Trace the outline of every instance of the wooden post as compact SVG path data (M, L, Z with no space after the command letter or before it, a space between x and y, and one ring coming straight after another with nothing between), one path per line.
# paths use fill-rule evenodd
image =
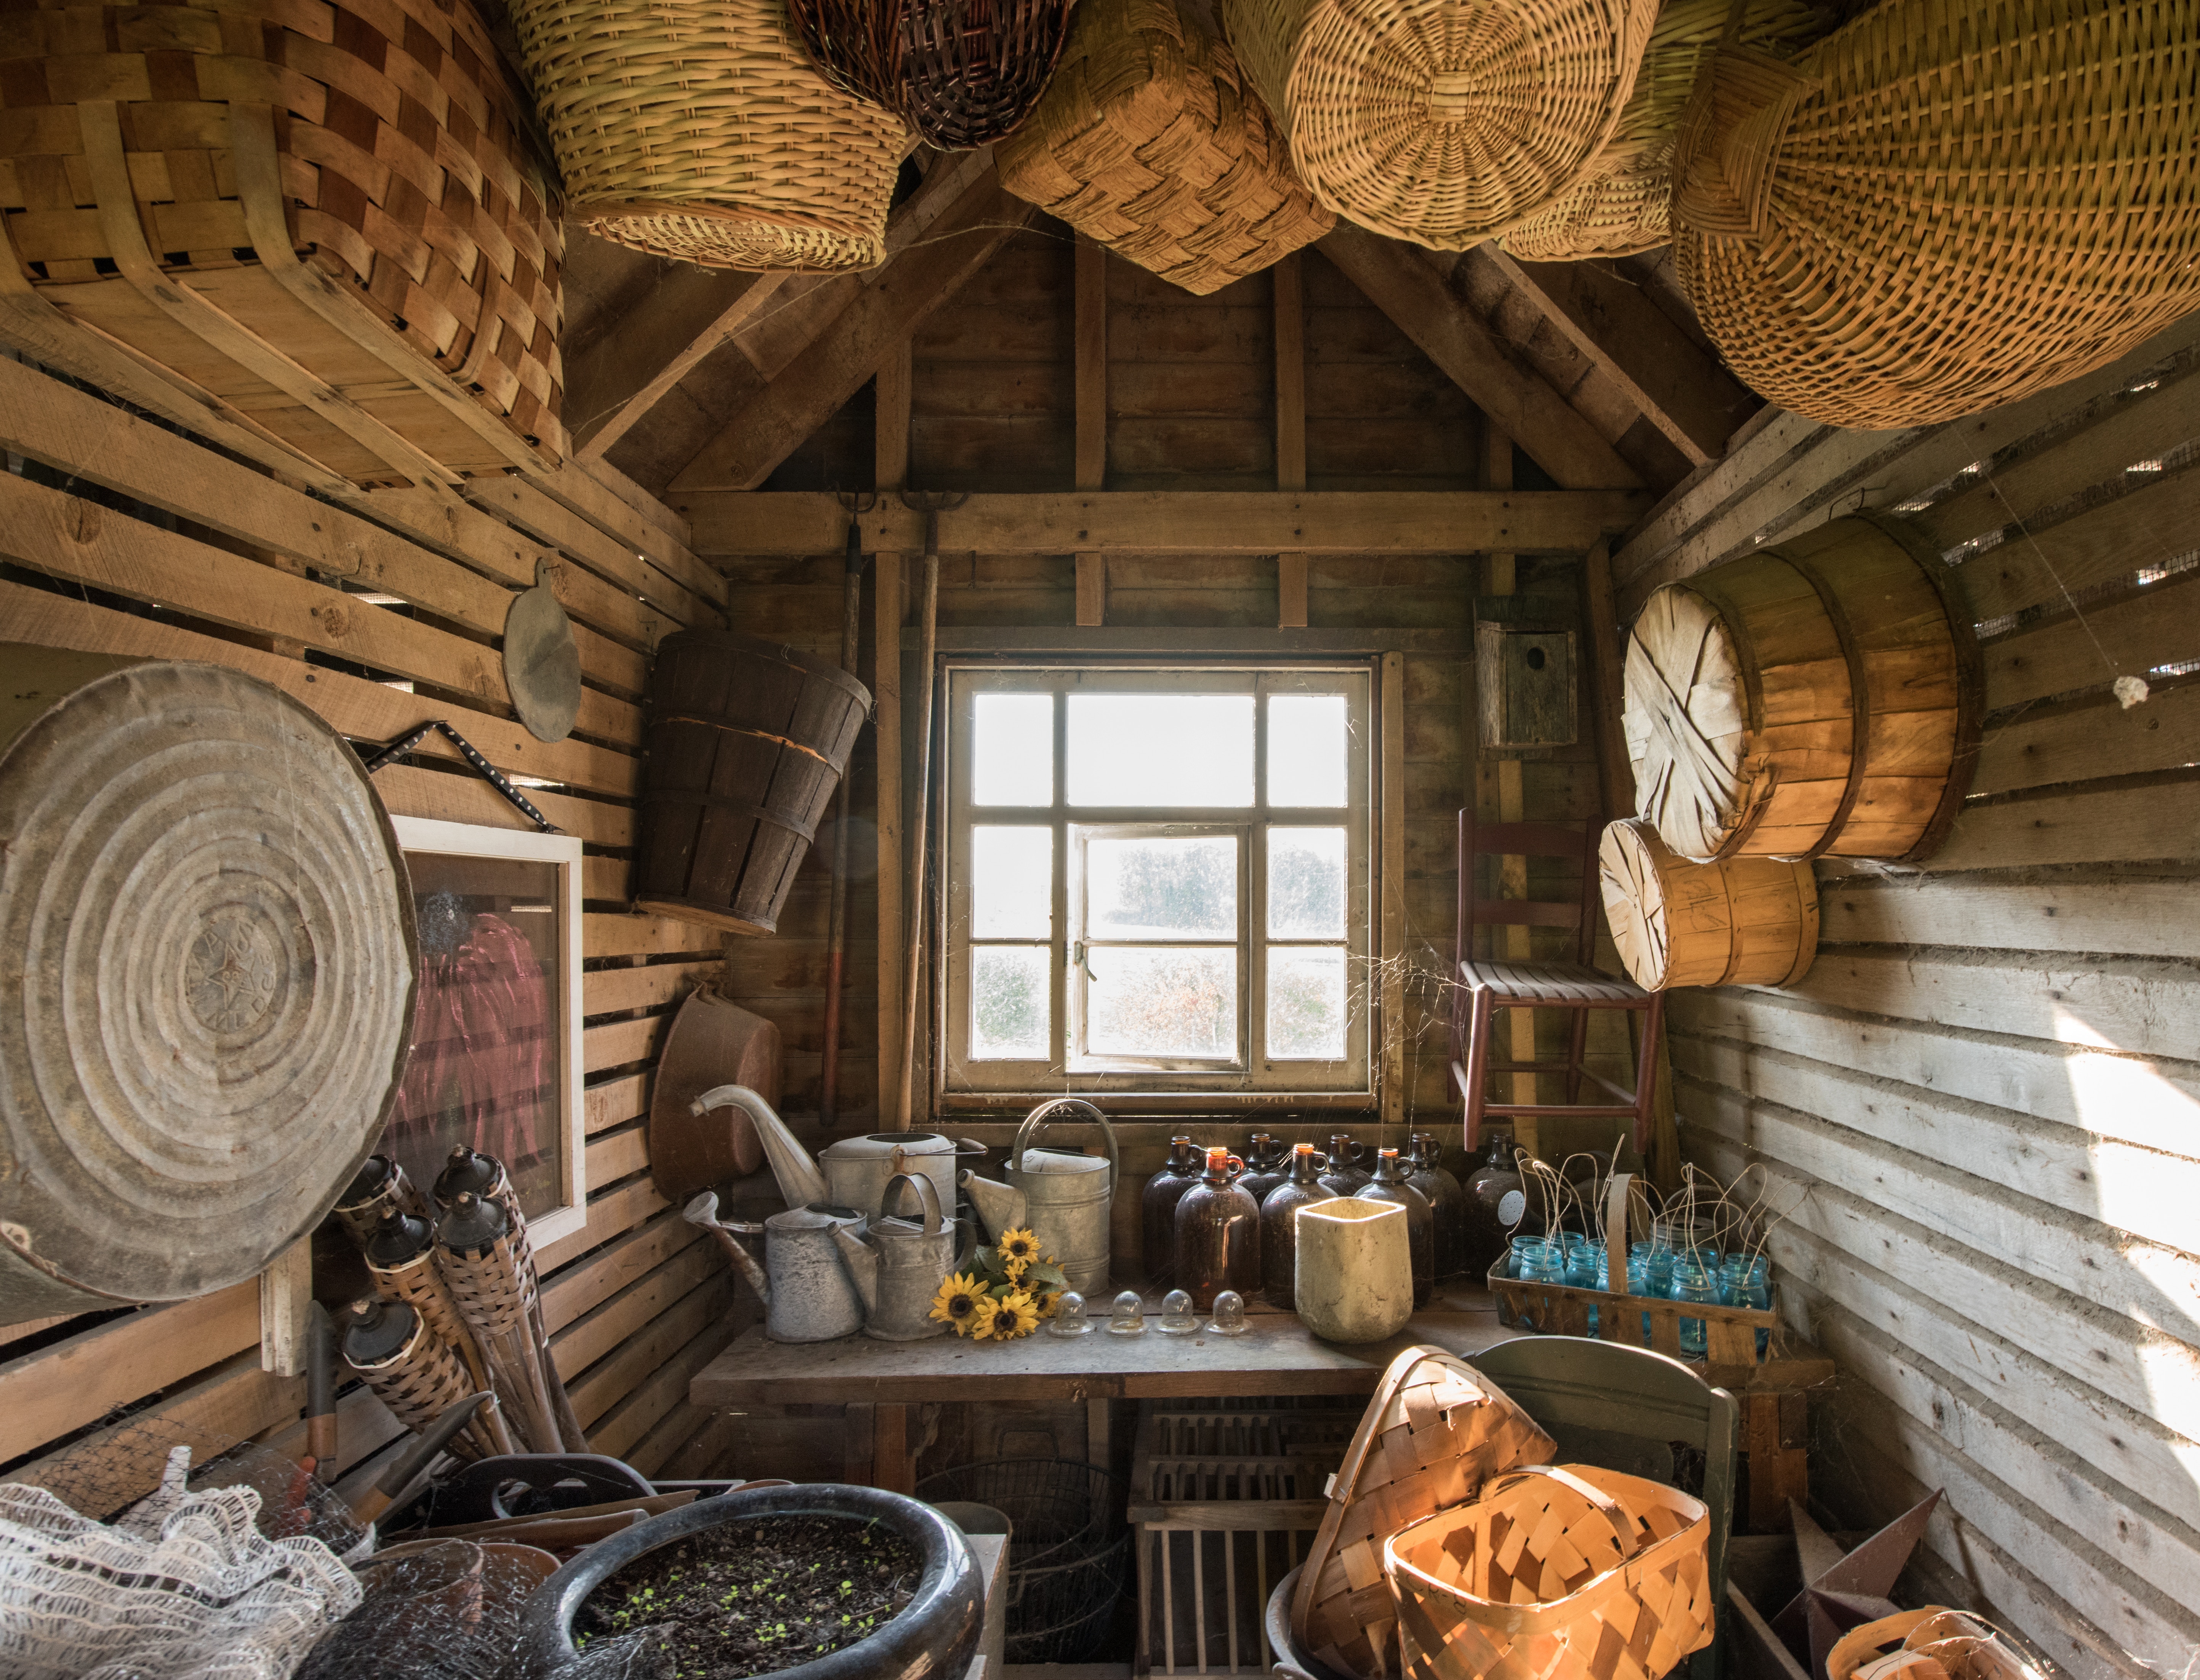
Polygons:
M1383 654L1380 669L1380 852L1381 863L1380 1011L1381 1121L1386 1125L1402 1122L1406 1114L1405 960L1407 944L1405 835L1405 662L1403 654Z
M880 365L875 380L875 487L881 491L900 489L907 483L910 454L910 429L913 389L913 342L905 336Z
M1302 491L1306 487L1306 393L1303 291L1300 255L1294 251L1272 268L1276 372L1276 448L1278 489ZM1278 553L1278 628L1305 628L1308 624L1308 561L1304 553Z
M878 1069L877 1109L880 1125L889 1121L890 1104L899 1090L902 1034L902 972L905 957L902 888L902 821L901 629L904 613L902 556L881 552L875 556L875 630L877 773L876 837Z
M306 1371L307 1320L312 1303L312 1247L310 1237L299 1240L277 1256L259 1278L262 1370L275 1376L295 1377Z
M909 1438L909 1404L881 1402L875 1405L873 1426L872 1485L908 1496L915 1492L915 1464Z
M1519 758L1509 755L1483 761L1482 786L1485 809L1501 823L1525 821L1524 767ZM1485 424L1483 489L1507 491L1512 488L1513 440L1495 424ZM1503 1011L1507 1044L1503 1059L1521 1062L1535 1060L1535 1018L1533 1010L1515 1009ZM1507 552L1487 554L1485 591L1495 597L1512 594L1516 590L1516 556ZM1528 897L1527 858L1506 855L1500 859L1499 898L1524 900ZM1508 926L1491 930L1507 961L1526 962L1532 957L1531 930L1524 926ZM1515 1073L1508 1077L1511 1102L1529 1104L1539 1101L1537 1075ZM1539 1152L1538 1126L1533 1117L1513 1118L1515 1143L1532 1155Z
M1080 235L1075 249L1074 319L1074 467L1076 489L1094 491L1105 486L1107 445L1107 280L1105 249ZM1103 553L1081 552L1076 554L1076 623L1080 626L1097 626L1105 623L1106 561Z
M1587 664L1590 680L1589 713L1598 759L1603 813L1608 822L1635 815L1635 787L1624 735L1624 653L1619 634L1608 542L1600 538L1586 553L1583 564L1583 610L1587 623Z

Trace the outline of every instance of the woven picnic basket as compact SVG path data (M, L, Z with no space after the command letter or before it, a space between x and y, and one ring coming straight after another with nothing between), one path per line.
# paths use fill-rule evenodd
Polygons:
M1657 9L1657 0L1220 0L1225 30L1252 81L1284 130L1293 165L1318 202L1372 231L1441 249L1462 250L1544 209L1582 179L1610 139L1631 92Z
M2041 1671L2005 1632L1984 1619L1941 1606L1930 1606L1869 1622L1846 1633L1828 1652L1826 1667L1828 1680L2041 1680Z
M1401 1674L1393 1598L1384 1581L1382 1548L1388 1537L1419 1518L1472 1500L1488 1478L1524 1464L1547 1462L1556 1449L1552 1438L1498 1388L1458 1357L1424 1344L1401 1353L1386 1369L1331 1485L1328 1507L1307 1557L1290 1607L1291 1629L1301 1645L1336 1671L1364 1679Z
M1720 42L1734 9L1728 0L1668 0L1658 14L1635 85L1610 141L1582 180L1543 210L1509 229L1499 241L1507 253L1523 260L1551 261L1625 256L1666 244L1670 237L1671 160L1678 127L1702 61ZM1825 31L1820 13L1800 0L1745 0L1739 25L1739 44L1781 58L1789 57Z
M521 50L571 199L572 214L601 237L658 255L734 269L831 271L872 267L885 260L885 220L909 138L899 118L832 86L803 54L784 0L512 0Z
M1002 184L1127 259L1198 296L1267 268L1331 230L1335 217L1317 206L1291 170L1280 132L1243 78L1231 49L1190 20L1172 0L1081 0L1051 84L1029 120L996 150Z
M126 7L39 3L9 9L0 108L0 313L51 331L53 310L112 340L260 437L316 484L429 482L556 466L566 451L559 354L563 243L554 177L533 141L524 92L508 79L471 0L271 0L247 9L160 1Z
M795 28L812 61L837 87L898 113L922 140L941 149L966 149L995 143L1021 126L1045 88L1068 32L1071 0L789 0Z
M1709 1516L1704 1503L1665 1484L1585 1465L1530 1466L1489 1483L1474 1501L1424 1518L1391 1536L1384 1546L1384 1568L1397 1607L1407 1680L1658 1680L1713 1638L1715 1610L1708 1559Z
M1693 306L1729 367L1771 402L1822 423L1867 429L1929 424L1977 413L2103 366L2200 304L2200 0L2137 6L2103 0L1886 0L1788 65L1744 48L1720 49L1706 60L1679 133L1673 208L1676 267Z

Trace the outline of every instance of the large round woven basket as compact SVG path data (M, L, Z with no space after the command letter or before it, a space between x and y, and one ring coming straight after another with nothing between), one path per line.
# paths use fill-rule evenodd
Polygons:
M1656 0L1221 0L1225 30L1252 81L1283 126L1295 168L1320 204L1374 231L1442 249L1464 249L1541 211L1578 182L1608 142L1630 94L1657 9Z
M1729 0L1668 0L1659 13L1635 85L1611 140L1583 180L1546 208L1507 231L1499 241L1508 254L1526 261L1624 257L1667 243L1670 237L1671 161L1678 128L1702 63L1722 38L1733 9ZM1738 38L1740 44L1780 58L1790 57L1824 31L1819 13L1800 0L1745 0Z
M793 22L810 59L837 87L898 113L924 142L944 150L992 145L1020 126L1045 89L1068 32L1073 0L788 0Z
M570 196L571 213L602 238L658 255L728 268L828 271L874 266L884 260L886 215L909 137L900 120L829 85L802 53L784 0L513 0L512 12L526 65Z
M2200 0L2132 6L2117 0L1887 0L1786 66L1746 49L1719 50L1708 58L1682 124L1676 160L1675 253L1682 281L1705 327L1733 370L1769 401L1822 423L1867 429L1941 423L2006 402L2103 366L2200 304Z

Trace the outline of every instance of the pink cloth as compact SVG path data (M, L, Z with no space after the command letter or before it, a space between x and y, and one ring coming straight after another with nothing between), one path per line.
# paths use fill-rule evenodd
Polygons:
M512 1168L554 1145L552 1130L538 1120L548 1104L553 1112L555 1070L550 1001L538 958L525 938L501 916L484 912L473 916L465 942L448 957L423 957L411 1060L390 1130L390 1144L401 1158L424 1159L430 1182L448 1149L460 1141Z

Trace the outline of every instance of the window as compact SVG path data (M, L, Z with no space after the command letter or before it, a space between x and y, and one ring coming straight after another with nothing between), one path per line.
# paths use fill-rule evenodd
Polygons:
M949 1101L1074 1092L1368 1093L1370 672L1366 665L1238 668L950 666L947 675L944 1093Z

